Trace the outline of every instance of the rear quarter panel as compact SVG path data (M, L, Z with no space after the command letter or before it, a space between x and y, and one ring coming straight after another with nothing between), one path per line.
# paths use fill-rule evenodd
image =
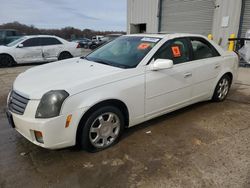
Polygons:
M70 52L73 57L78 57L82 55L82 50L81 48L77 48L77 45L79 45L75 42L66 42L64 45L64 51L66 51Z
M232 83L233 83L237 80L238 74L239 63L239 59L236 53L234 52L230 52L224 51L222 55L222 59L221 64L220 62L221 67L220 71L215 81L213 90L211 92L211 96L213 96L213 93L217 84L224 74L225 75L226 73L230 73L234 76L233 77Z

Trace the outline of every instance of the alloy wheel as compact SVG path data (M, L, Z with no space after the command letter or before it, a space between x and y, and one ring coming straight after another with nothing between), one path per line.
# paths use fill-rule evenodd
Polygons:
M229 89L229 83L228 79L224 78L220 81L218 91L217 90L218 95L218 97L221 101L222 100L227 96Z
M89 138L92 145L97 148L105 148L112 144L118 137L120 132L120 129L121 125L119 117L115 114L110 112L106 113L104 113L98 116L93 122L90 127L89 134Z

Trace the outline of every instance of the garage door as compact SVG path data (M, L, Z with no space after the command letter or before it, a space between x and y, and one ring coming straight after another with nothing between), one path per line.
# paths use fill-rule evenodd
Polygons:
M240 28L240 33L241 37L243 37L244 38L247 31L248 30L250 29L250 0L244 0L243 3L244 3L243 5L244 7L242 24Z
M207 35L211 33L212 31L214 12L215 7L214 0L162 0L161 9L161 14L160 31L165 32L180 32L200 34Z

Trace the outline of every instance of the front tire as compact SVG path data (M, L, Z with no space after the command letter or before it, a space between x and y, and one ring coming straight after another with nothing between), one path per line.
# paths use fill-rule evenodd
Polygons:
M15 62L11 56L7 55L0 55L0 67L12 67L15 63Z
M122 113L118 108L111 106L106 106L100 108L95 111L87 118L86 122L82 122L82 124L80 124L79 139L79 144L81 148L90 152L96 152L107 148L117 143L124 129L124 117Z
M228 75L224 75L219 81L215 89L214 94L212 100L216 102L220 102L225 100L229 92L231 85L232 80L231 79Z

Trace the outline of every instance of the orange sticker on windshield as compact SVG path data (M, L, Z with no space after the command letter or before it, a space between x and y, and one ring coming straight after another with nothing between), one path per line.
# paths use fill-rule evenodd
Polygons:
M179 46L173 46L172 49L173 56L176 58L179 57L181 57L181 52Z
M144 50L150 47L151 45L148 43L142 43L136 48L139 50Z

